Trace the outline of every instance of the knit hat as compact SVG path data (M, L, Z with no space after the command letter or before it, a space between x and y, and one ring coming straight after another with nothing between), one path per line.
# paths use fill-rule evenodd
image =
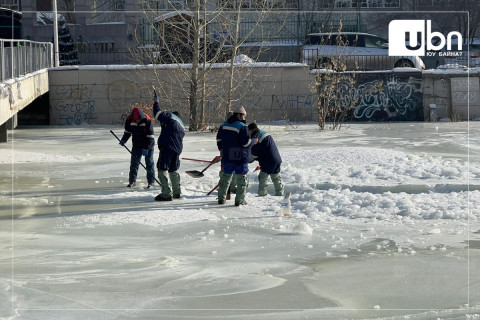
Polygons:
M245 115L247 114L245 109L243 109L245 108L241 106L239 107L235 107L232 112L234 113L232 114L241 114Z
M259 130L258 125L257 127L256 123L250 123L248 126L249 133L251 130L251 135L252 137L258 134Z
M134 107L134 109L132 111L132 117L135 122L138 122L140 118L140 111L138 107Z
M150 121L150 117L143 112L138 106L135 106L132 111L130 115L130 118L134 121L138 123L141 120L145 118Z

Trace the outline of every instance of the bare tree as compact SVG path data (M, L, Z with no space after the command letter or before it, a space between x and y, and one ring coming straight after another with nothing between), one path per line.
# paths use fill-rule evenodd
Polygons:
M268 7L266 1L258 1L256 10L264 9L257 12L248 11L255 21L249 30L242 29L242 20L245 16L243 0L222 4L212 10L207 11L207 4L205 0L194 0L193 5L186 10L175 9L172 2L170 7L172 11L161 11L148 7L148 3L144 3L143 13L146 23L138 26L136 31L145 30L145 25L150 25L152 32L152 42L148 45L152 58L151 62L157 67L162 67L156 63L167 63L176 65L176 75L170 79L157 82L164 99L170 104L174 103L171 98L173 88L178 92L174 96L183 96L188 103L189 125L190 130L203 130L211 119L207 119L206 106L207 101L211 96L223 101L218 101L218 106L222 106L221 114L226 114L231 107L232 102L240 98L245 92L245 78L249 76L243 71L240 76L237 69L246 70L243 66L235 63L235 58L239 52L239 48L249 39L262 28L261 22L265 19ZM209 74L215 63L230 61L228 68L227 83L225 90L220 78L209 79ZM145 58L147 50L139 51L135 55ZM142 43L142 34L137 32L137 42ZM234 2L238 5L231 6ZM218 112L213 113L218 117ZM242 81L237 80L241 76ZM143 49L147 48L146 44Z
M125 10L118 10L117 6L120 2L116 0L91 0L91 19L98 23L119 22L124 21L124 16ZM73 0L62 0L65 1L75 1Z
M339 55L330 59L324 66L326 69L316 70L315 81L311 89L315 99L318 116L317 120L320 130L324 130L328 128L332 130L340 129L342 124L353 111L356 101L355 96L356 72L350 72L346 73L347 65L345 57L341 55L342 50L338 50ZM339 47L348 46L347 40L341 33L341 26L336 34L334 43ZM324 41L333 41L329 37L321 40ZM330 123L330 127L326 123Z
M75 8L75 0L57 0L57 11L64 15L65 18L67 23L75 23L76 21Z

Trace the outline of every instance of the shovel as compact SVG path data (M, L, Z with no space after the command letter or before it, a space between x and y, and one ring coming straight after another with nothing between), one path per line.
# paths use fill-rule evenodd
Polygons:
M210 163L212 161L208 160L203 160L199 159L189 158L182 157L183 160L195 161L196 162Z
M220 161L222 157L221 156L217 156L209 163L210 164L201 171L195 170L190 171L186 171L187 174L194 178L199 178L204 176L203 172L205 171L211 166L216 163Z

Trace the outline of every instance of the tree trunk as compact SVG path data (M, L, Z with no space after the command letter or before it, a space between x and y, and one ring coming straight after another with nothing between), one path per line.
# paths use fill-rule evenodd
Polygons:
M199 73L198 69L199 65L200 45L200 38L199 34L200 30L200 10L199 1L201 0L195 0L195 10L193 28L194 35L193 40L194 48L193 52L192 67L189 103L190 105L190 122L189 131L198 131L199 127L198 122L197 110L198 100L198 85L199 79L198 75Z
M235 68L234 64L235 62L235 58L237 54L239 45L238 41L240 25L241 11L241 5L239 5L236 13L235 26L235 35L233 41L232 51L230 64L229 75L229 79L227 95L226 104L225 115L227 118L232 106L232 97L234 89L234 76Z

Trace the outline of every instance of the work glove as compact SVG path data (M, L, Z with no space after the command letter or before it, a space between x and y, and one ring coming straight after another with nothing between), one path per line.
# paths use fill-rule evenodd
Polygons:
M119 144L122 146L126 145L125 144L125 141L124 140L120 140Z
M148 154L148 150L143 149L142 151L142 155L146 157Z

